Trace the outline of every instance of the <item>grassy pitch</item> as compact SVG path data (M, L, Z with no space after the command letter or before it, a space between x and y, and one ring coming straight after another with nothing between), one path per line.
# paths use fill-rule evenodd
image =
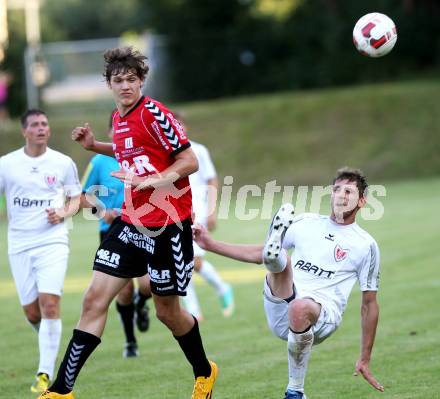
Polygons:
M381 315L371 367L372 371L385 387L385 393L374 392L362 378L351 376L359 351L360 323L359 315L360 295L355 285L341 328L329 340L314 348L306 382L306 391L310 399L338 398L431 399L440 398L439 302L440 298L439 209L440 179L387 184L387 196L382 199L385 209L384 217L377 221L359 221L378 241L382 255L381 289L379 296ZM214 395L215 399L282 399L287 379L287 359L285 343L273 337L267 328L262 307L262 283L264 271L260 266L243 264L209 255L210 259L234 286L237 305L236 314L230 319L223 319L214 291L197 279L197 288L205 317L201 329L208 356L219 364L220 372ZM183 399L191 397L192 373L173 338L157 320L153 320L150 330L145 334L137 333L141 354L138 359L122 359L123 336L115 310L112 306L102 343L89 360L78 378L75 390L77 399ZM6 248L6 226L4 222L0 226L0 298L0 398L33 398L29 390L37 364L38 352L36 335L23 318L7 263ZM60 353L61 358L79 315L82 296L91 274L91 260L97 244L96 223L77 216L73 221L70 264L62 303L63 335ZM269 220L240 221L232 217L220 221L215 237L236 242L262 242ZM259 203L255 202L248 205L257 208Z

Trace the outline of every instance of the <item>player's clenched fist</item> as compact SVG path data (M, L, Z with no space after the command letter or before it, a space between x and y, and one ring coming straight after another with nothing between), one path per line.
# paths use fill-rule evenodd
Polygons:
M79 142L85 149L89 150L93 149L95 141L95 139L92 131L88 123L84 123L86 124L83 126L77 127L73 129L72 134L72 140Z
M207 229L202 225L198 223L197 223L192 226L193 236L193 238L200 247L204 249L208 249L211 239L211 237Z

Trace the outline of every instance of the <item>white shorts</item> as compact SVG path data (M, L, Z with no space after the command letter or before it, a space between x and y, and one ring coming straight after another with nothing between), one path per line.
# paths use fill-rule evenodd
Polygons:
M20 302L23 307L35 301L38 297L39 293L46 293L61 296L63 288L68 259L69 251L68 245L59 243L41 246L14 254L9 254L10 267L14 278Z
M264 283L264 289L263 293L264 297L264 307L268 325L273 334L282 339L287 341L289 330L289 322L288 311L289 303L284 300L274 296L265 278ZM321 311L318 320L315 325L312 326L312 330L314 334L314 345L320 343L330 336L338 327L340 323L340 318L324 304L321 303Z

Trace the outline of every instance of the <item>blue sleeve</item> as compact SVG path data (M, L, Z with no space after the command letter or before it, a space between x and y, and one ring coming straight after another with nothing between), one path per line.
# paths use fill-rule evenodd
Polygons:
M87 192L90 188L92 186L100 184L99 173L98 160L95 155L89 163L83 176L81 183L83 188L83 192Z

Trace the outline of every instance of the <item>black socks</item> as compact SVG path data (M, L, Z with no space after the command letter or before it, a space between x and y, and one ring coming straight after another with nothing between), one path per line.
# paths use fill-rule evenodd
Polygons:
M80 330L74 329L72 337L68 346L63 360L59 368L56 380L49 389L51 391L62 394L66 394L72 391L75 381L82 367L89 356L99 344L102 340L100 338L92 334Z
M141 308L145 306L146 301L152 297L151 294L147 295L145 295L139 291L138 291L136 295L135 294L135 299L134 301L136 308Z
M211 367L204 350L203 345L198 326L198 321L194 318L195 322L194 326L189 332L182 336L173 336L177 340L187 359L192 366L195 378L202 376L205 377L209 377L211 373Z
M133 303L126 305L122 305L116 302L116 308L120 316L124 331L126 338L126 343L132 342L136 343L136 339L134 333L134 312L135 308Z

